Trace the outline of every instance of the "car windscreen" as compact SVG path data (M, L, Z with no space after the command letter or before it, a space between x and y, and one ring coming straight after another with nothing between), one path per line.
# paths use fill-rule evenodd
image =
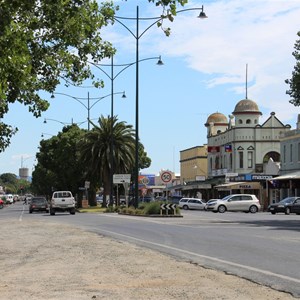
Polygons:
M288 197L290 198L286 198L280 201L280 203L290 203L296 198L292 197Z

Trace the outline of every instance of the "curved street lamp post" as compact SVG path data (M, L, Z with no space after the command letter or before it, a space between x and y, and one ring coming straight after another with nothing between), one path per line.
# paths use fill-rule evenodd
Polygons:
M109 205L112 206L113 204L113 184L114 166L114 162L113 158L114 154L113 129L114 106L114 80L124 71L131 66L137 63L135 62L124 64L114 64L113 61L113 56L111 56L111 64L96 64L92 62L89 62L106 75L111 81L111 141L110 162L111 166L110 171L110 200ZM155 59L157 59L157 65L163 65L163 63L161 59L161 55L156 57L152 57L139 60L139 62ZM108 65L111 69L111 75L110 75L102 68ZM121 69L114 76L114 67L120 67Z
M136 11L136 17L126 17L114 16L114 20L118 22L121 25L133 36L136 41L136 63L135 61L136 67L136 118L135 123L136 121L135 136L135 159L134 182L134 202L136 208L138 206L138 202L139 192L138 185L139 163L139 155L138 151L139 139L139 40L150 28L164 19L168 16L153 17L149 18L139 18L139 6L137 6ZM177 14L183 12L189 11L200 10L199 18L203 19L207 17L204 11L204 7L203 4L201 8L192 8L188 9L180 10L176 12ZM136 33L133 32L127 25L123 23L123 20L136 20ZM139 20L150 21L154 21L140 33L139 30Z
M58 92L54 92L51 97L54 98L54 95L59 95L66 96L75 100L85 107L88 113L87 119L88 123L88 130L90 130L90 111L97 103L103 99L108 97L112 95L110 94L101 97L91 98L90 99L89 92L88 91L88 96L87 98L81 97L77 97L64 93ZM121 92L115 92L114 95L118 94L122 94L122 98L126 98L126 96L125 91ZM97 100L91 106L90 104L90 100ZM84 104L82 100L87 100L87 106L85 103Z

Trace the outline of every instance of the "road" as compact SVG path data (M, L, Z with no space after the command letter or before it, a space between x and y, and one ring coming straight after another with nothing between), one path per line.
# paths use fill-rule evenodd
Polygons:
M300 258L299 254L300 244L300 216L296 215L287 216L283 214L272 215L268 213L247 214L243 213L230 213L218 214L202 211L182 211L183 218L153 218L129 216L114 214L96 214L78 213L74 216L67 214L58 214L51 216L42 213L28 214L28 208L18 203L0 211L0 218L16 218L20 220L27 218L35 218L46 222L50 222L70 224L103 235L130 242L171 255L179 259L193 262L206 267L220 270L240 276L273 288L291 293L296 297L300 297Z

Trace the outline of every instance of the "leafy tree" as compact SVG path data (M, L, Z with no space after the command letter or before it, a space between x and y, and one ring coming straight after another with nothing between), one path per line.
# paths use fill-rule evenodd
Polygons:
M292 99L288 102L296 106L300 106L300 39L296 41L295 46L294 45L295 51L291 54L295 57L296 61L296 65L294 66L294 70L292 73L292 78L290 79L286 79L285 81L288 85L289 83L290 88L286 93L291 96ZM300 31L296 34L300 37Z
M99 182L103 183L104 193L104 201L103 205L106 205L106 198L111 192L110 184L111 154L113 157L113 165L115 173L127 173L131 170L134 163L134 150L135 145L134 132L132 126L128 125L124 122L118 122L117 117L114 117L112 121L110 117L101 116L98 121L99 125L90 122L94 127L91 131L87 132L81 146L82 154L81 152L81 157L87 167L89 177ZM111 146L111 131L113 127L113 149Z
M113 16L118 8L110 1L105 1L99 4L97 0L67 0L63 1L35 0L28 1L20 0L2 0L0 10L0 120L8 112L10 103L18 102L27 106L29 110L36 118L49 107L48 101L40 97L40 91L54 92L56 88L62 81L67 86L71 84L79 85L87 78L93 79L94 77L89 66L88 60L92 60L97 63L106 57L110 57L115 51L110 43L102 40L100 28L114 22ZM186 4L188 0L147 0L163 8L162 16L172 21L176 11L176 6ZM0 121L0 153L9 146L11 137L19 130ZM103 87L103 81L94 81L95 87ZM169 35L169 28L164 31ZM162 23L158 22L158 26L162 26Z
M80 150L78 146L86 131L74 124L69 126L65 126L59 134L47 140L42 140L40 143L40 150L36 155L38 163L32 175L32 190L39 194L51 195L53 190L70 190L74 195L78 193L78 188L84 185L85 178L84 177L84 166L80 159Z

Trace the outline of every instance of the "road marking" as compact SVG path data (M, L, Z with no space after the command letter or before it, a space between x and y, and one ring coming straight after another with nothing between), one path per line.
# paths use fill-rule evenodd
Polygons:
M137 238L131 236L118 233L111 231L101 229L102 232L104 232L131 239L137 241L152 245L161 247L167 249L174 250L179 252L206 259L225 264L244 269L251 271L253 271L266 275L273 276L278 278L295 282L300 284L300 279L294 278L287 276L260 269L253 267L247 266L232 262L213 257L208 256L199 254L185 250L157 243L152 242Z
M21 222L23 217L23 216L25 209L23 204L23 209L19 218L20 223Z

